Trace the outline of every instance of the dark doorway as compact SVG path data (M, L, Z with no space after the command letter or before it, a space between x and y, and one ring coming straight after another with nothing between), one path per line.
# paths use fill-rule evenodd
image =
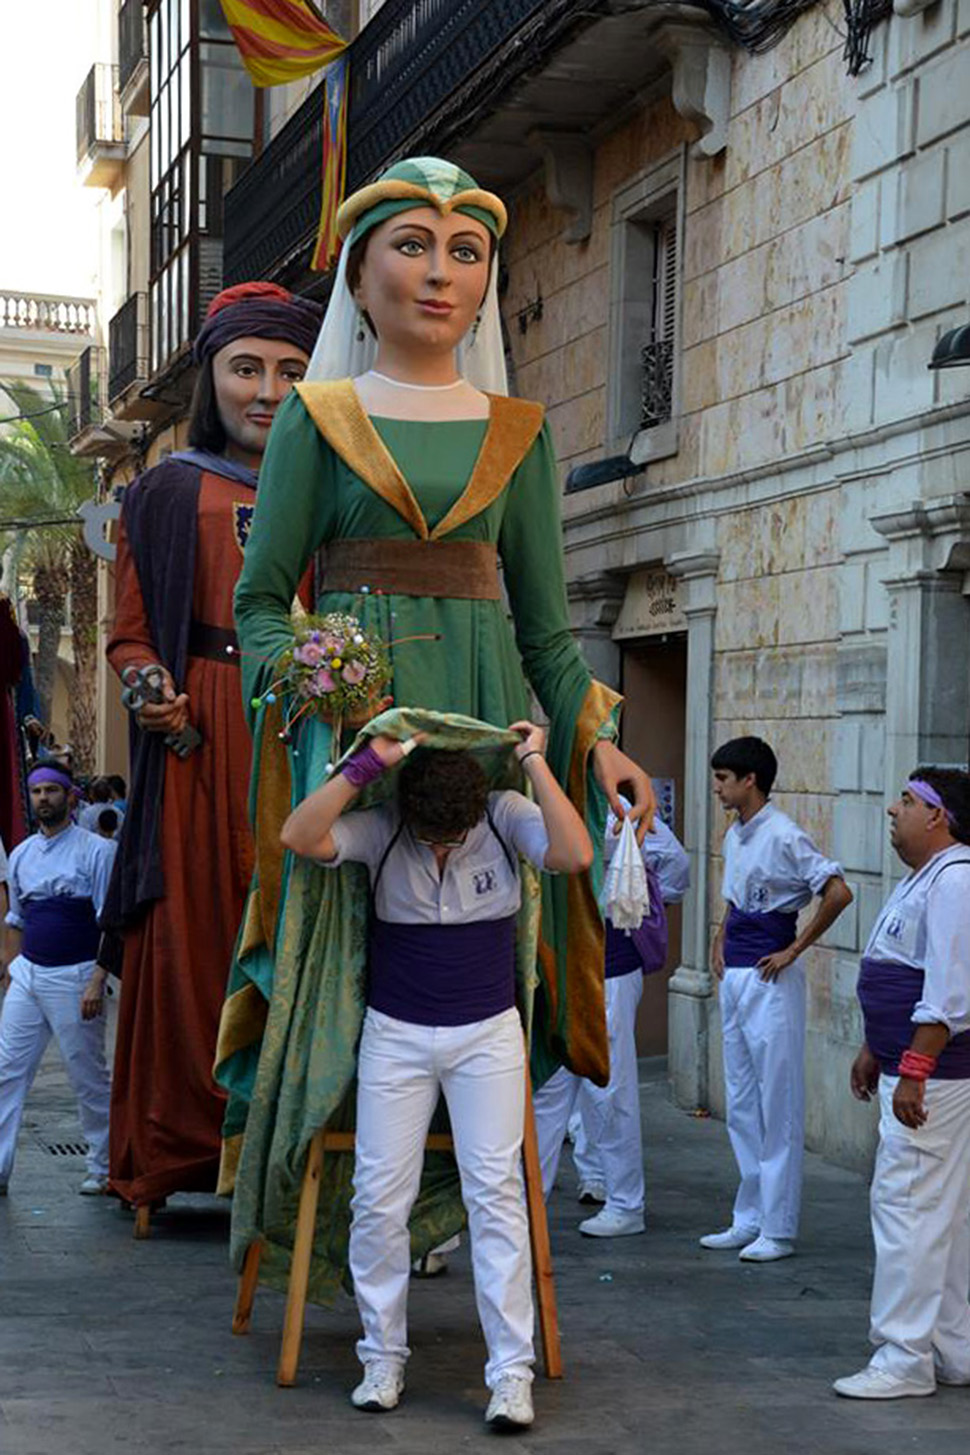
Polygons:
M622 689L625 699L621 731L621 746L657 780L661 795L674 806L671 827L683 843L683 800L686 718L687 634L671 633L662 636L630 639L622 643ZM667 1052L667 982L681 960L682 934L682 906L668 906L669 946L666 970L646 978L637 1023L637 1044L640 1055L661 1055Z

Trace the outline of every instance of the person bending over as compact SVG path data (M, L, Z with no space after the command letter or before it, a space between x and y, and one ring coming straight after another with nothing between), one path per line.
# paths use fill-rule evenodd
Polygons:
M470 753L422 748L401 768L397 802L346 815L360 788L409 755L417 739L401 743L379 735L292 813L281 831L284 847L332 868L348 860L368 865L373 908L366 1015L359 1049L354 1189L349 1261L364 1332L357 1349L365 1375L350 1397L357 1409L380 1411L396 1407L403 1389L407 1347L406 1310L410 1265L409 1215L419 1187L426 1136L441 1091L447 1103L469 1225L477 1305L488 1352L484 1379L491 1393L485 1421L496 1429L529 1426L533 1420L531 1386L534 1352L529 1239L521 1170L526 1064L523 1030L515 1003L514 964L516 914L521 900L517 854L552 872L579 873L589 868L594 854L586 828L545 762L543 730L525 721L515 723L524 741L514 750L537 802L513 791L489 793L484 770Z

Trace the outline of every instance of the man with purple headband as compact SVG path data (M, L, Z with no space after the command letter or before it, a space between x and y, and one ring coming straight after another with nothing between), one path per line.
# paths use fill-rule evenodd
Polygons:
M70 817L71 778L61 768L45 764L32 770L28 779L30 802L39 831L19 844L10 857L3 952L0 956L0 985L6 992L0 1012L0 1195L7 1193L25 1101L51 1034L55 1036L78 1102L82 1130L88 1145L87 1176L78 1190L87 1196L103 1193L107 1188L110 1082L104 1054L105 1019L103 1014L104 972L95 965L99 939L97 918L103 908L117 845L72 824Z
M865 1369L834 1382L835 1392L850 1398L883 1399L934 1394L937 1384L970 1385L970 899L970 774L957 769L918 768L890 810L892 847L913 872L894 889L872 931L861 964L858 992L864 1015L865 1041L850 1071L853 1096L865 1101L878 1094L880 1106L879 1143L870 1196L876 1262L871 1302L870 1339L877 1349Z

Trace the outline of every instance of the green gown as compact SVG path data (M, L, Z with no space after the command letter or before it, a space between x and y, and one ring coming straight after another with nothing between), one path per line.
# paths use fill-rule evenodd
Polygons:
M246 705L254 721L254 766L251 795L258 865L237 948L217 1050L216 1077L230 1094L221 1187L234 1190L232 1253L237 1267L254 1237L263 1240L261 1278L280 1287L286 1278L302 1170L310 1137L319 1125L351 1126L355 1049L362 1016L369 897L365 871L353 864L331 872L284 854L278 845L281 820L321 780L328 762L340 756L327 723L305 719L294 748L281 744L279 707L250 707L274 679L274 664L292 641L291 607L298 583L317 550L348 541L432 541L474 541L496 546L508 601L386 593L364 579L355 590L327 590L326 566L317 612L347 611L385 642L431 633L438 638L391 645L394 705L473 717L501 728L530 714L530 686L549 719L548 761L589 824L594 847L601 844L606 804L592 777L589 753L597 738L615 735L618 697L592 679L569 628L562 560L558 475L540 406L492 398L490 420L422 423L367 418L350 383L299 385L279 409L262 469L257 503L235 599ZM597 863L591 876L543 879L539 959L518 979L531 1042L532 1079L539 1085L560 1063L603 1083L608 1075L603 999ZM326 1302L345 1268L351 1157L327 1157L309 1296ZM461 1225L452 1161L431 1156L411 1227L415 1252L423 1252Z

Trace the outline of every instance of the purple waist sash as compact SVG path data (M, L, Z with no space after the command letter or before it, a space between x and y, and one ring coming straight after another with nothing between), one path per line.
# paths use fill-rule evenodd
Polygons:
M790 946L796 938L797 912L776 910L763 913L745 913L731 902L725 927L724 950L725 967L750 967L756 965L761 958Z
M898 1075L901 1054L911 1045L915 1027L911 1016L923 993L924 969L865 956L861 961L856 991L863 1010L866 1043L885 1074ZM938 1059L933 1079L970 1079L970 1031L951 1037Z
M452 925L393 923L374 917L371 934L367 1004L372 1008L406 1022L430 1026L459 1026L492 1017L512 1007L515 1002L514 968L516 915L501 919Z
M36 964L47 967L78 964L95 960L98 951L100 936L93 904L89 898L56 895L44 898L29 898L23 902L24 927L21 953L26 959Z
M616 929L610 921L605 921L605 979L613 978L637 971L642 971L643 964L634 934Z

